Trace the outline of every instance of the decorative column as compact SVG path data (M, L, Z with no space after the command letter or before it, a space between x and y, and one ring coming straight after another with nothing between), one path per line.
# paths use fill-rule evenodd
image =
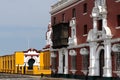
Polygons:
M97 46L98 46L96 42L91 42L89 43L90 45L90 60L89 73L88 75L91 76L97 76L96 71L96 54L95 56Z
M59 50L59 62L58 73L63 74L68 74L68 50L66 49L63 49ZM65 65L63 67L63 56L65 56L65 63L64 61ZM64 72L63 73L63 71L64 71Z
M93 19L93 28L95 34L97 31L97 18L95 16Z
M65 65L64 70L64 74L68 74L68 50L66 50L64 51L65 59Z
M104 68L104 72L103 76L106 77L112 77L112 64L111 51L111 44L110 40L106 40L104 41L105 51L105 62L104 66L105 64Z
M61 50L60 49L58 55L59 53L59 62L58 73L63 74L63 55Z
M68 42L69 46L72 46L77 45L77 41L76 32L76 22L75 18L72 18L72 20L70 22L71 33L71 37L69 37L69 41Z

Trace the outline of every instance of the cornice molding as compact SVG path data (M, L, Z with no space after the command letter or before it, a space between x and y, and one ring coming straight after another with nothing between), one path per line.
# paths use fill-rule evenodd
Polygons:
M86 0L62 0L62 1L60 1L55 4L51 6L51 10L50 10L50 13L51 15L54 15L62 11L63 11L67 9L70 8ZM79 1L78 3L76 3L77 4L71 5L72 4L76 2ZM67 7L68 5L69 7ZM67 7L67 8L64 7ZM65 8L65 9L64 9Z

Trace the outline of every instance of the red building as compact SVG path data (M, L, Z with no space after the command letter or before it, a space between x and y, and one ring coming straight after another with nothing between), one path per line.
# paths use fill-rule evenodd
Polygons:
M55 75L59 77L65 75L70 78L70 75L74 75L75 78L82 78L82 76L96 77L104 77L108 78L115 77L120 77L120 0L59 0L58 2L51 6L51 12L50 10L51 17L51 21L52 31L50 34L52 33L51 44L50 43L51 58L51 62L53 74L57 74Z

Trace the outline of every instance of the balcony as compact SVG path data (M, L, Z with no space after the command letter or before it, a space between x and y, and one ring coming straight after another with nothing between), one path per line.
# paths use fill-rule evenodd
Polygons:
M54 49L57 48L67 47L68 45L68 36L69 24L67 23L61 23L57 24L53 26L52 25L53 31L53 39L52 37L53 46L52 46Z
M74 3L78 1L85 1L83 0L61 0L59 1L53 5L51 7L51 11L50 12L51 14L60 10Z

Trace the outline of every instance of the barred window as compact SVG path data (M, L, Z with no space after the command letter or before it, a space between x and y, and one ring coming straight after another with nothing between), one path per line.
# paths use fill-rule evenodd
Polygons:
M120 71L120 53L116 53L116 70L119 71Z
M87 70L88 68L88 55L83 55L82 58L82 68L83 70Z
M76 70L76 54L75 56L71 56L71 70Z

